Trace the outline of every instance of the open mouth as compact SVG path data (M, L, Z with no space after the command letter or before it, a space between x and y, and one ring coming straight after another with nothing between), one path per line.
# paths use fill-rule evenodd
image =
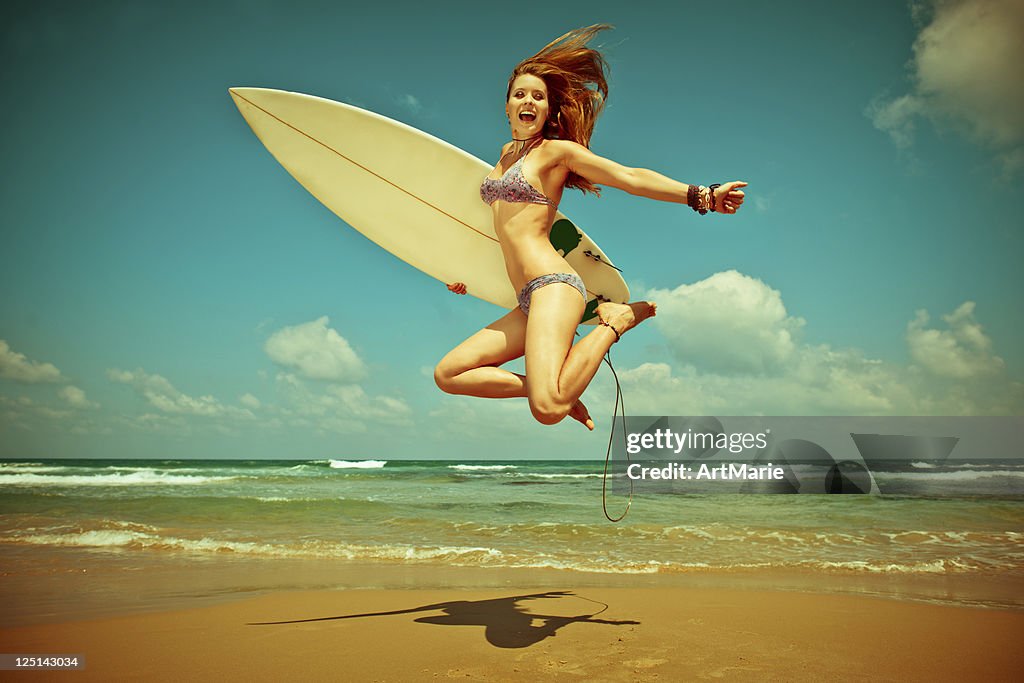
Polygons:
M524 112L526 111L520 113L519 117L521 121L529 123L534 121L536 119L536 115L532 112Z

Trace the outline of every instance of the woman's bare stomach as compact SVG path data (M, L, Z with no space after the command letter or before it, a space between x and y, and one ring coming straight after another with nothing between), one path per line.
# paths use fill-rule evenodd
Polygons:
M519 292L531 279L551 273L565 273L578 274L559 253L555 251L550 242L550 221L545 210L543 220L510 220L502 224L494 223L504 257L507 273L514 288ZM520 215L515 218L523 219L527 217Z

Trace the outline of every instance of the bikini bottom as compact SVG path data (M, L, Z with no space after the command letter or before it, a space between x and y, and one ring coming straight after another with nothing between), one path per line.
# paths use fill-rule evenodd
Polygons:
M547 285L558 282L565 283L573 286L579 291L585 302L587 298L586 289L582 280L578 275L571 273L552 273L537 277L529 281L518 294L518 303L521 310L527 315L529 314L531 296L535 290Z

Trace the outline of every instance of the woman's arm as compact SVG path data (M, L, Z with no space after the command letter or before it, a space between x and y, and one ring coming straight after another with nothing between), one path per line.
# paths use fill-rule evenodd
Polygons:
M657 200L686 204L690 186L648 169L625 167L611 160L598 156L585 147L575 142L558 140L554 147L558 155L559 162L573 172L596 184L618 188L631 194ZM733 182L721 185L715 192L715 209L724 213L733 213L742 204L744 193L736 188L746 186L745 182Z

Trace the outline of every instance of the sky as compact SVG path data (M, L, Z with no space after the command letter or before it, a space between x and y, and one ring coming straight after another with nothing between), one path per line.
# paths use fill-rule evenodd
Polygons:
M593 41L610 63L610 95L591 142L592 151L630 167L649 168L688 184L746 180L746 202L737 216L698 215L683 205L653 201L608 188L600 199L567 190L561 206L622 267L633 296L658 302L658 316L627 334L612 354L630 415L1024 415L1023 215L1024 211L1024 5L1014 0L945 0L842 2L459 3L262 2L8 2L0 10L3 181L0 198L0 458L594 459L604 456L614 395L612 376L603 368L583 397L599 427L592 434L570 419L551 427L534 422L525 401L446 396L433 384L432 367L449 349L505 312L488 303L460 296L377 247L330 213L288 175L254 136L228 95L229 86L273 87L346 102L412 125L494 164L509 135L502 99L514 65L569 29L594 23L615 25Z

